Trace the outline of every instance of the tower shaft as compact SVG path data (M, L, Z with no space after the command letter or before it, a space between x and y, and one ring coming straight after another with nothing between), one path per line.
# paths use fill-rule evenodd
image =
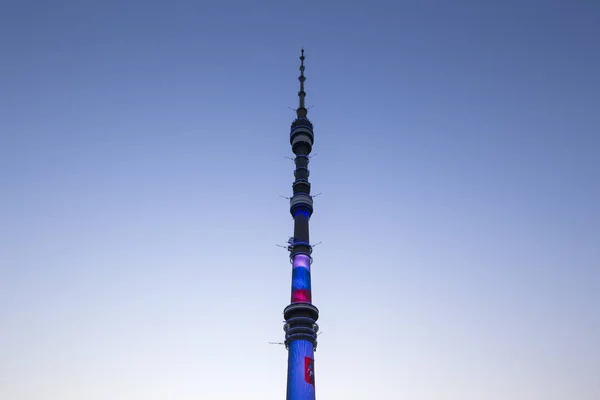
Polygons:
M305 105L304 76L304 50L302 50L300 72L299 106L296 111L297 117L291 125L290 142L295 158L295 166L293 188L293 195L290 200L290 212L294 220L294 235L289 242L290 259L292 266L291 304L284 309L284 318L285 344L288 351L287 400L315 400L314 352L316 349L319 311L312 303L311 277L312 249L309 236L309 221L313 211L313 199L310 193L311 186L309 182L309 157L314 142L313 127L307 116Z

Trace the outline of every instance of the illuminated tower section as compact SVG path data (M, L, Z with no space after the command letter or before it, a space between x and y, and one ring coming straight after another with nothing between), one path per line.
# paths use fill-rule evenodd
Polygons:
M319 310L312 304L311 279L312 247L309 240L309 221L313 211L313 199L310 193L309 172L308 168L309 156L314 142L313 127L307 116L307 110L305 106L304 75L304 50L301 51L299 106L296 111L297 117L291 125L290 142L295 158L295 165L293 189L293 195L290 199L290 211L294 220L294 235L289 241L290 258L292 266L291 304L284 309L285 326L285 343L288 353L287 400L315 400L314 350L316 351Z

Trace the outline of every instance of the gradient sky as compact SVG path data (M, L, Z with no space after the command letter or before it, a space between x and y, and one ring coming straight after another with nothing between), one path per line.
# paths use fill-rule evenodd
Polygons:
M400 2L100 1L3 1L0 13L0 394L2 400L95 400L282 399L285 395L287 352L269 341L283 341L282 310L289 302L291 270L286 251L275 246L291 237L293 224L284 195L290 195L293 176L288 130L297 104L299 47L306 47L307 101L316 139L311 167L316 209L310 224L313 242L324 241L313 253L313 300L321 311L321 334L316 360L317 399L498 400L596 400L600 399L600 4L596 1L439 1Z

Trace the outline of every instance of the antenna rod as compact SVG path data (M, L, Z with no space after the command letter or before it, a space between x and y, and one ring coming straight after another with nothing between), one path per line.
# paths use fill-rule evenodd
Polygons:
M300 59L301 60L299 81L300 81L300 91L298 92L299 100L299 108L296 110L298 118L306 118L307 113L307 109L305 107L305 99L306 93L304 89L304 83L306 79L304 75L305 68L304 63L305 58L304 54L304 50L302 47Z

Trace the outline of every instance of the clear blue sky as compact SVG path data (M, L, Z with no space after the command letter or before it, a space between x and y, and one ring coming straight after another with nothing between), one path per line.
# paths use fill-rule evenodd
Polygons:
M312 240L324 242L314 251L313 300L320 309L322 331L315 366L318 399L503 400L596 400L600 398L600 55L600 7L596 1L437 1L344 2L4 1L0 13L0 398L8 400L92 400L283 399L287 356L283 347L267 343L283 339L281 310L289 303L291 269L285 250L275 247L293 233L288 203L277 194L290 195L293 176L288 132L297 100L299 49L306 47L307 102L316 137L311 179L317 196L311 226Z

